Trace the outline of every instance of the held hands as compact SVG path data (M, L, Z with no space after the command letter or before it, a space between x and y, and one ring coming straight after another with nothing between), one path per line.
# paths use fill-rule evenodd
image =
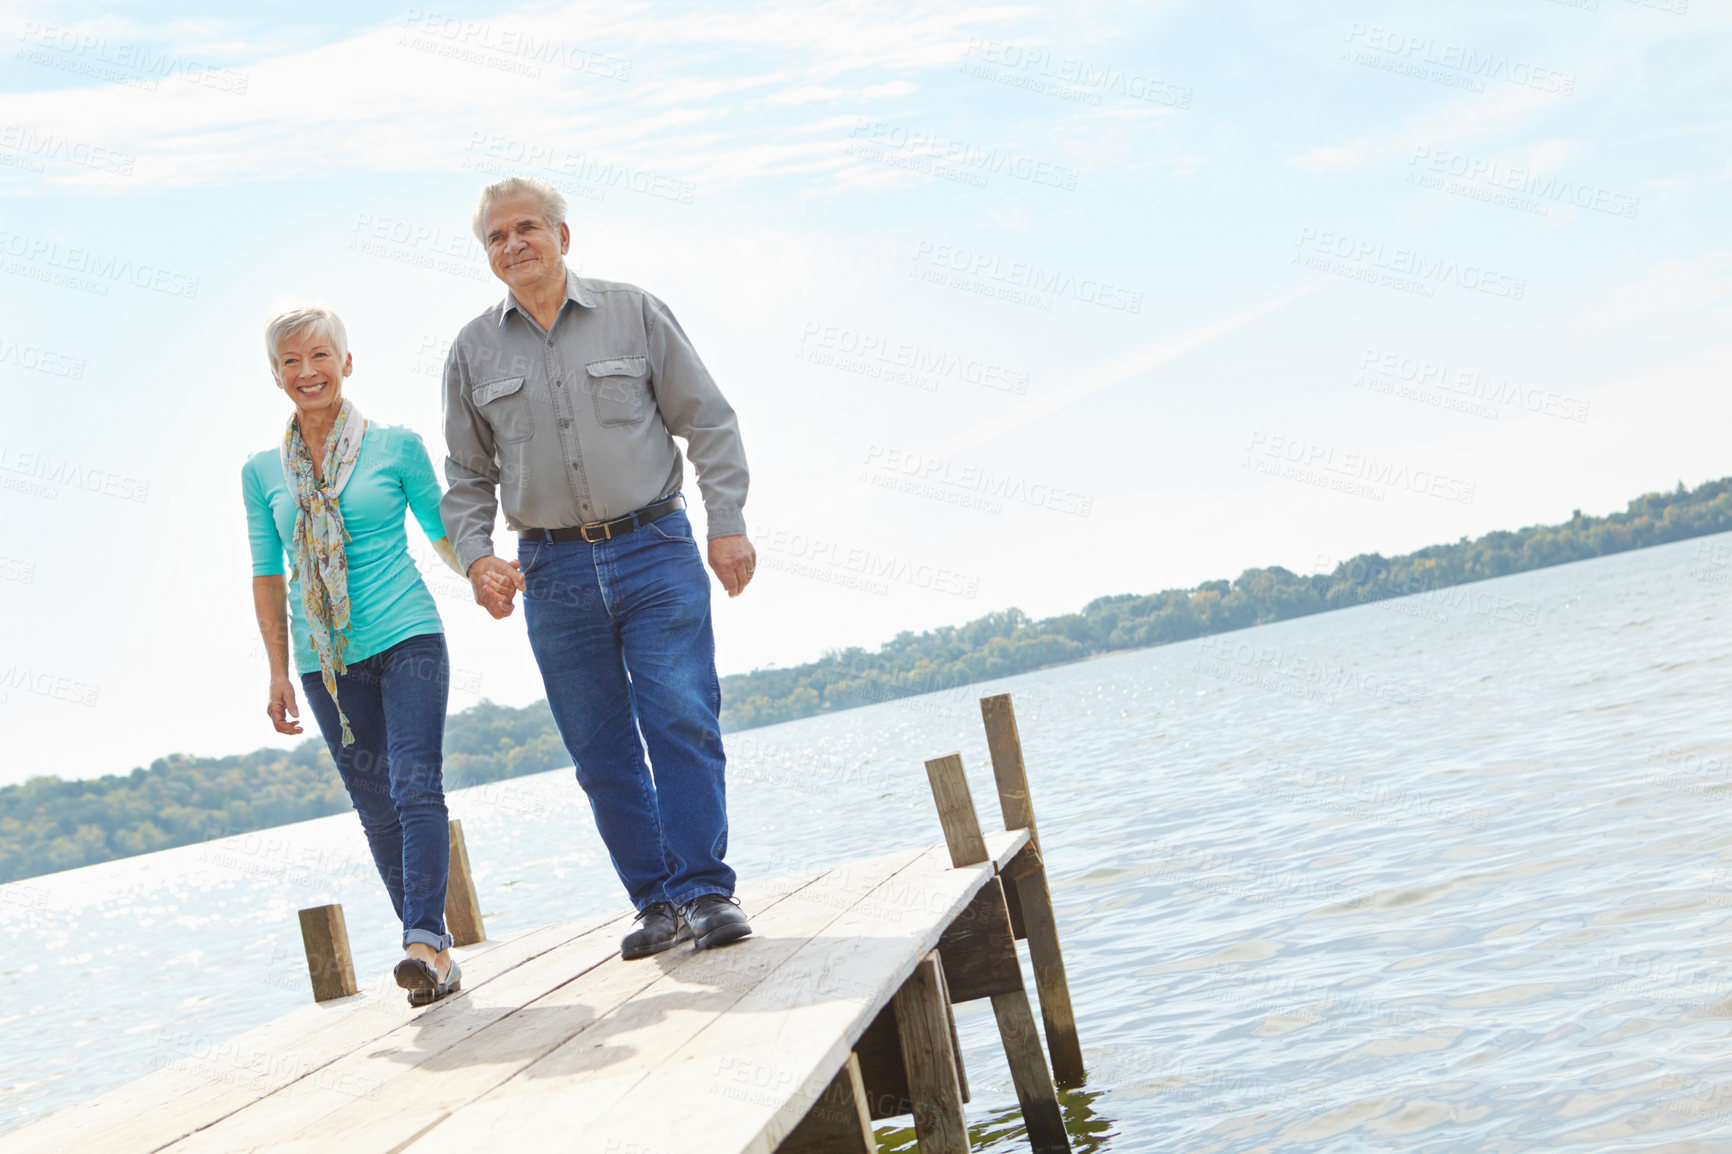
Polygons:
M292 680L285 675L271 679L267 712L276 731L283 734L296 735L302 733L302 727L298 721L297 700Z
M733 535L714 538L708 541L708 561L712 570L723 585L730 597L737 597L751 580L756 568L756 551L745 535Z
M489 555L477 559L468 570L476 602L482 606L496 619L504 619L513 613L515 593L526 590L525 580L516 561L507 562L496 556Z

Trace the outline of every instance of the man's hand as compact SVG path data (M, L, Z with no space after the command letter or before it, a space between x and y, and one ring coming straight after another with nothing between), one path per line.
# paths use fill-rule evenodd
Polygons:
M756 551L744 534L711 538L708 543L708 563L730 597L738 596L750 581L756 569Z
M476 602L481 605L496 619L504 619L513 612L515 593L527 589L517 561L506 562L497 556L489 555L477 559L469 568L468 572Z
M284 676L271 679L267 712L276 731L283 734L298 735L303 731L298 721L298 712L296 696L291 678Z

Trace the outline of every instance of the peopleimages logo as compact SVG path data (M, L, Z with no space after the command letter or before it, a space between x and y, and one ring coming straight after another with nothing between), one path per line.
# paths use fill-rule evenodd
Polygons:
M188 299L197 298L199 281L182 273L91 248L62 246L60 242L0 229L0 255L78 276L96 278L88 283L107 291L102 282L125 283L139 288ZM9 266L6 271L22 272L26 266Z
M137 154L118 152L102 146L74 140L51 133L38 133L25 126L7 125L0 127L0 148L19 152L40 160L53 160L128 176L132 176Z
M1425 389L1454 394L1468 403L1482 401L1494 406L1503 406L1581 423L1588 419L1589 402L1541 389L1523 387L1475 369L1452 369L1447 363L1368 348L1362 356L1360 370L1369 369L1384 380L1406 382ZM1357 385L1387 392L1362 376Z
M0 479L10 484L16 478L25 478L51 486L66 486L125 500L142 503L148 499L150 481L127 477L109 470L85 467L65 458L56 459L42 452L18 451L8 446L0 445Z
M19 368L73 380L83 380L87 361L81 357L36 346L24 344L0 334L0 365L13 365Z
M1267 474L1299 480L1336 480L1348 482L1348 486L1326 485L1378 500L1391 488L1470 505L1476 496L1476 483L1367 453L1342 451L1335 447L1294 437L1257 430L1252 433L1243 467Z
M1431 257L1413 248L1387 249L1383 242L1306 226L1300 229L1294 263L1354 277L1356 268L1365 274L1364 279L1373 279L1380 274L1422 286L1448 284L1518 302L1525 297L1526 279L1479 266L1441 257ZM1345 265L1330 265L1331 259Z
M577 185L577 194L600 200L609 187L690 205L697 185L669 175L613 161L603 161L591 155L571 152L563 147L477 131L471 133L466 168L491 174L514 173L526 168L549 179L565 191L573 191L570 181Z
M235 95L246 95L250 74L220 67L163 50L155 50L139 43L115 40L74 29L26 21L17 38L28 46L16 58L85 75L116 80L155 92L157 81L148 77L163 78L178 74L187 83Z
M945 283L967 288L971 282L989 290L982 295L993 295L1019 303L1046 302L1045 307L1050 308L1050 297L1063 297L1104 308L1133 313L1140 312L1143 293L1057 269L1045 268L1031 263L1006 261L1002 256L922 239L916 245L912 274L935 283ZM1000 287L995 292L986 282ZM963 281L951 280L958 275Z
M1634 220L1639 208L1639 198L1591 184L1571 181L1555 174L1541 175L1529 167L1505 164L1501 161L1471 157L1426 145L1418 145L1410 159L1410 181L1417 182L1414 177L1426 175L1444 176L1529 198L1545 207L1562 204Z
M1076 190L1080 174L1077 168L997 147L987 147L936 133L910 129L886 121L857 117L850 136L874 148L856 154L885 163L894 163L898 158L884 155L885 149L904 153L906 158L922 158L981 176L1001 175L1067 190Z
M1431 37L1406 33L1376 25L1352 21L1346 38L1349 43L1391 61L1399 61L1411 67L1425 65L1459 74L1462 78L1483 84L1485 80L1495 80L1559 95L1574 94L1576 78L1574 74L1541 67L1494 52L1481 51L1451 42L1440 42Z

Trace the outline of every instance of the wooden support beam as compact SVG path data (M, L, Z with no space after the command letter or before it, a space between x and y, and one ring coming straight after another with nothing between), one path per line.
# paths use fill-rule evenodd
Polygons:
M909 1095L906 1070L897 1029L893 1002L883 1008L855 1045L854 1054L860 1065L869 1115L874 1120L910 1114L913 1110Z
M981 709L1006 829L1028 828L1032 842L1003 872L1014 877L1021 922L1025 929L1054 1077L1059 1086L1079 1086L1086 1077L1051 896L1037 831L1020 740L1009 694L980 699Z
M893 1001L884 1007L856 1043L854 1053L860 1065L868 1112L873 1120L908 1115L914 1110L909 1094L906 1068L898 1035ZM947 1005L949 1025L963 1101L970 1102L970 1093L953 1009Z
M1039 840L1020 742L1010 695L1004 694L979 699L1005 829L1029 829L1031 841L1038 849Z
M338 903L299 910L298 915L315 1001L322 1002L354 995L358 991L342 907Z
M1005 871L1000 872L1000 881L1005 895L1013 936L1017 940L1025 940L1028 935L1023 919L1021 901L1015 878Z
M989 985L1001 978L1006 984L1014 971L1014 986L991 994L1001 1037L1031 1144L1038 1153L1070 1150L1053 1080L1036 1036L1033 1017L1022 982L1020 968L1014 965L1014 940L1009 937L1008 911L988 919L983 913L979 935L965 927L957 931L958 937L989 950L997 942L999 963L982 982ZM959 756L951 755L926 762L952 862L957 868L989 860ZM1003 950L1008 945L1013 963L1009 971L1002 967ZM985 888L995 893L1003 910L1003 891L994 883ZM947 932L955 930L964 917L959 916ZM968 970L972 981L975 972L972 963ZM963 916L976 907L972 902Z
M793 1132L777 1146L777 1154L877 1154L877 1145L867 1107L867 1098L858 1058L851 1052L847 1061Z
M479 901L472 876L468 854L460 820L449 820L449 869L445 908L447 931L452 934L454 946L468 946L486 940Z
M942 960L942 954L939 954L939 963L937 970L942 1001L948 1021L948 1027L953 1059L957 1074L961 1099L964 1105L971 1100L970 1088L954 1009L954 1004Z
M938 943L952 1002L966 1002L1024 989L1004 892L997 877L984 887L944 933Z
M939 955L934 951L925 956L894 998L896 1025L906 1067L916 1134L921 1154L968 1154L969 1139L962 1108L961 1088L952 1047L947 1005L944 1000Z
M958 868L986 861L989 857L959 753L926 761L926 768L953 865Z
M992 1005L1033 1151L1037 1154L1068 1154L1070 1147L1061 1111L1040 1043L1034 1016L1025 990L1019 987L1016 991L992 996Z

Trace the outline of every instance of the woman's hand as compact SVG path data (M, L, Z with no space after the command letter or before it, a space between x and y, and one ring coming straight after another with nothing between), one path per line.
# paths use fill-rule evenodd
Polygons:
M298 735L303 731L298 719L297 700L292 679L286 676L272 678L267 712L277 732L289 735Z

